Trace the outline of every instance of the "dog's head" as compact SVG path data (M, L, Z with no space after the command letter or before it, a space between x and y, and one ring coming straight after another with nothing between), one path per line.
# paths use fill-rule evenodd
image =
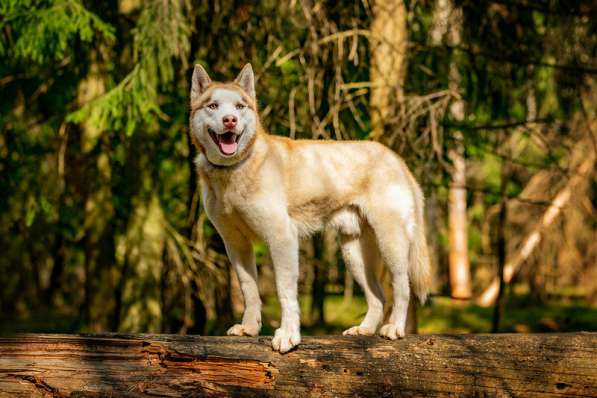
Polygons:
M191 101L190 130L192 139L195 144L205 155L210 163L222 166L231 166L240 161L246 156L256 137L259 122L257 112L253 71L250 64L246 64L234 82L224 83L212 82L204 68L196 64L193 74L190 97Z

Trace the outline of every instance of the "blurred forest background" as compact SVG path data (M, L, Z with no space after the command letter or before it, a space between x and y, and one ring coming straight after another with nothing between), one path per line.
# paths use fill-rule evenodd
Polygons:
M304 138L380 140L404 157L423 187L427 198L426 218L436 280L431 302L417 311L419 332L554 331L597 330L597 183L594 172L597 144L597 5L591 0L363 0L359 1L123 0L1 0L0 5L0 334L18 331L112 331L222 334L241 314L243 303L235 276L231 273L222 243L203 213L193 166L194 152L188 136L189 83L193 65L201 62L215 79L231 80L246 62L251 62L257 76L257 92L264 126L273 134ZM359 322L366 309L362 293L345 271L333 233L325 233L302 243L300 289L305 334L336 333ZM264 333L270 335L279 320L270 260L265 246L256 247L264 309Z

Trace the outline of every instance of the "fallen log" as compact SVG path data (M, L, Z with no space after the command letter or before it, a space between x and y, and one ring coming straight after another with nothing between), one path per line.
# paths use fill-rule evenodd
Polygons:
M562 334L412 335L397 341L390 341L375 337L305 337L298 349L285 355L273 352L270 346L271 338L206 337L167 335L22 335L0 339L0 396L21 397L37 396L41 397L158 396L289 396L293 397L388 396L585 396L597 396L597 333L570 333Z
M526 261L541 242L543 231L549 227L552 223L562 212L567 203L573 194L574 188L588 176L592 175L592 171L594 167L595 159L593 152L590 152L579 167L577 171L569 180L562 190L560 190L544 213L539 222L525 238L520 248L514 256L505 264L503 272L503 282L506 284L510 283L514 277L520 270ZM500 285L499 276L496 276L489 285L479 296L476 300L477 304L483 307L488 307L494 305L499 293Z

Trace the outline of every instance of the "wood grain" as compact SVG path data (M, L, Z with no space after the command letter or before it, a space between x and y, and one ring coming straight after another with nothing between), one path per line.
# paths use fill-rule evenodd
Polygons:
M45 397L226 396L326 397L359 396L456 396L597 397L597 333L572 333L565 334L430 335L413 335L399 341L389 341L374 337L305 337L298 349L286 355L281 355L271 350L269 337L258 338L104 334L100 335L22 335L0 339L0 397Z

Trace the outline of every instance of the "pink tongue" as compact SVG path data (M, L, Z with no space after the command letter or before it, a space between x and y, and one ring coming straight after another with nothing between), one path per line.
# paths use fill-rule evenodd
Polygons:
M226 134L218 136L218 142L219 148L224 154L229 155L234 154L237 149L237 144L235 135L231 134Z

